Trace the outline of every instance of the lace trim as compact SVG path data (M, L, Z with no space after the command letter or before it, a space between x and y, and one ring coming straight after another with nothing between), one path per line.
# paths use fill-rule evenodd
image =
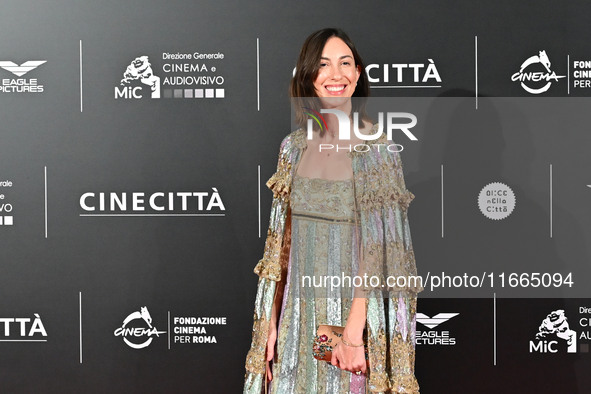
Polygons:
M265 372L266 354L266 347L269 327L269 323L264 316L254 320L252 338L252 344L247 356L245 366L247 371L258 374L261 374Z
M274 197L278 197L283 199L283 200L288 202L291 183L291 163L288 163L286 157L283 156L279 161L277 170L266 183L266 186L273 191Z

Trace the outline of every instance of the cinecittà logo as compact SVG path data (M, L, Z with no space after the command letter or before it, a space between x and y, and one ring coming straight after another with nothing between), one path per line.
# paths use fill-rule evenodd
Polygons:
M44 90L44 86L38 83L38 79L12 78L3 78L1 81L0 92L7 93L42 93ZM30 60L32 61L27 61L19 65L11 61L0 61L0 67L18 77L21 77L48 61L44 60Z
M132 313L124 319L122 326L113 331L115 336L121 336L126 344L135 349L139 349L144 348L150 345L155 337L159 337L161 333L166 335L166 331L158 331L152 324L152 318L146 306L140 308L140 310Z
M442 80L434 61L429 58L427 63L405 63L383 64L368 64L365 69L370 83L375 84L370 87L375 88L437 88L441 87Z
M567 76L560 76L550 69L551 63L544 49L536 55L530 57L522 63L519 72L514 73L511 78L512 81L520 81L522 88L532 94L540 94L548 91L552 84L552 81L558 82L560 78L564 78ZM546 72L540 71L527 72L526 68L537 64L541 64L545 68ZM535 87L541 83L535 84L537 82L546 82L543 86Z
M441 88L442 79L438 71L435 63L433 59L429 58L427 63L416 63L368 64L365 69L368 80L372 85L369 88ZM295 76L296 68L292 69L292 75Z
M0 342L47 342L47 333L41 319L39 314L35 313L33 319L29 318L0 318Z
M87 192L82 194L79 200L80 207L84 212L79 216L225 216L225 207L217 188L212 188L213 192L164 192L160 191L151 193L141 192Z
M530 340L529 345L529 352L550 353L559 353L558 346L559 342L551 338L556 338L566 342L566 353L577 353L577 342L576 331L570 329L564 310L560 309L551 312L542 322L535 337L536 341Z

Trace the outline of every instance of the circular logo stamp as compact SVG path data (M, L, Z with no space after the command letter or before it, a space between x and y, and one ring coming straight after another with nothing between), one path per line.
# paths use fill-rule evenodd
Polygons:
M512 213L516 204L515 194L510 187L503 183L498 182L494 182L485 186L480 192L478 198L478 206L483 215L492 220L499 220L504 219Z

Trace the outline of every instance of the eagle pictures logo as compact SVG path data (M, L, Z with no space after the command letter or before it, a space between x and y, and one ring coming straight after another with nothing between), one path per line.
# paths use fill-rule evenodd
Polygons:
M0 61L0 67L17 77L15 78L2 78L0 81L0 93L42 93L44 90L44 86L37 81L39 80L35 78L27 79L21 77L34 70L41 65L47 62L46 60L30 60L19 65L11 61Z

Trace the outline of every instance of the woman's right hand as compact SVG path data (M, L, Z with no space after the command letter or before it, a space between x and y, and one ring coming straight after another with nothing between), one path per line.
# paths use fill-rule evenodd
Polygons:
M276 324L271 323L269 329L267 343L266 366L266 376L269 382L273 379L270 363L273 360L275 351L275 345L277 337L277 331Z

